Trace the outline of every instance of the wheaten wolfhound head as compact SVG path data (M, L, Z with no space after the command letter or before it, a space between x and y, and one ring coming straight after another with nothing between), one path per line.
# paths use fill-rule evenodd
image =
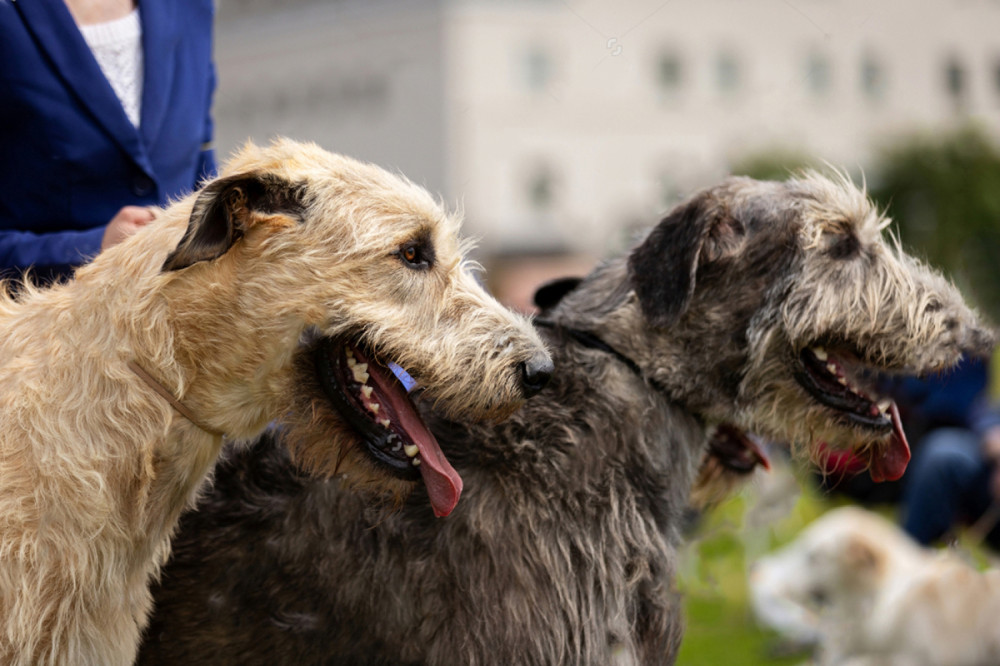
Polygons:
M732 422L745 430L807 448L814 459L829 447L854 449L869 457L871 473L875 479L896 479L902 474L910 456L895 405L877 390L876 374L890 373L922 375L947 369L965 353L984 353L993 339L951 284L882 236L889 221L878 213L863 193L843 177L829 178L811 173L785 182L762 182L737 177L697 194L673 210L628 257L628 280L599 305L621 330L634 330L632 307L637 307L650 326L640 334L655 338L637 347L650 350L638 363L687 408L712 423ZM576 302L575 292L566 296L566 311L581 319L594 316L594 304Z
M462 484L407 398L413 382L445 412L470 419L503 418L544 385L553 365L529 323L503 308L480 288L470 271L457 236L458 220L444 213L424 189L379 168L292 141L278 141L265 149L248 144L191 203L170 208L164 216L191 218L183 237L164 263L179 308L199 312L197 329L179 332L179 349L198 371L189 388L191 403L213 404L219 430L238 436L256 431L275 414L258 395L248 395L249 386L282 407L281 420L321 419L323 436L294 442L301 464L319 473L345 472L354 482L404 491L408 486L393 479L425 478L436 511L446 515L458 499ZM333 339L323 346L306 381L290 372L273 373L275 364L288 365L300 344L311 335ZM216 293L245 312L212 308ZM247 378L269 377L267 386L257 381L234 384L234 373ZM229 348L216 344L223 329L234 332Z

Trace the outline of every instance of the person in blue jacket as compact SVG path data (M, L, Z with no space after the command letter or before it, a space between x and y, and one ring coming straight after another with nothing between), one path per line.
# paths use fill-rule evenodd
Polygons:
M983 359L965 359L953 373L910 382L912 387L921 389L910 393L916 398L915 407L930 424L915 448L910 466L902 480L904 484L901 508L903 529L921 545L933 545L963 524L975 526L976 536L995 549L1000 549L1000 444L1000 412L991 397L988 362Z
M0 277L17 277L27 268L41 282L69 276L73 269L153 218L148 206L159 205L190 191L216 169L211 143L213 129L210 111L215 82L212 58L212 27L214 8L209 0L27 0L0 0L0 269Z

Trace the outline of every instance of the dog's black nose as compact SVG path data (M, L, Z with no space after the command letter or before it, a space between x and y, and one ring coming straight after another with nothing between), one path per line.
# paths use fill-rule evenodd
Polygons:
M551 358L546 353L539 353L527 361L520 364L522 386L525 396L529 398L537 394L546 386L550 379L554 368Z

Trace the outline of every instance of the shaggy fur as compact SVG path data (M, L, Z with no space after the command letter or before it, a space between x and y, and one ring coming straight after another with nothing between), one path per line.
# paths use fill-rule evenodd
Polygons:
M713 424L723 421L815 452L821 440L878 456L894 452L888 416L862 424L820 401L798 381L805 351L823 343L855 376L865 369L929 372L957 362L964 347L981 352L991 340L952 286L880 238L884 222L850 183L810 176L780 184L734 179L695 196L668 215L632 253L603 264L545 314L547 336L559 371L548 388L505 423L492 426L438 420L431 425L468 484L464 500L447 520L434 521L417 492L397 513L366 509L350 494L296 472L281 449L266 441L251 451L236 452L218 472L219 483L198 512L188 515L156 595L157 607L138 663L464 665L640 664L661 666L675 660L683 623L672 580L683 512ZM583 343L576 331L599 337L618 354Z
M216 461L222 441L184 418L127 367L134 359L178 397L207 427L237 438L254 438L274 419L290 418L311 434L293 441L299 461L320 475L341 468L360 481L404 487L353 451L354 436L330 411L293 363L305 332L354 337L410 369L442 409L476 418L506 415L524 400L523 363L544 353L533 329L487 296L463 267L455 220L446 216L425 191L382 170L308 146L281 140L266 150L248 146L228 164L222 177L158 214L156 222L79 270L71 282L44 290L26 288L0 305L0 664L102 665L131 664L151 602L147 583L169 551L168 539L181 512ZM435 259L418 270L401 261L400 250L412 242Z
M789 545L755 563L751 576L754 606L760 620L799 639L815 634L820 642L820 662L826 666L991 666L1000 663L1000 571L978 572L953 553L922 549L887 519L853 506L833 510L813 523Z

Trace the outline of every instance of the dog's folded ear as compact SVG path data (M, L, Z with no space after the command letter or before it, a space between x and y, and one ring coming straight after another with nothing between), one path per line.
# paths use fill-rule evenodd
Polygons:
M582 282L583 278L577 277L564 277L548 281L539 286L534 294L533 299L535 306L539 308L540 312L544 313L556 306L566 295L572 291Z
M206 185L197 196L187 228L177 247L167 256L162 271L173 271L182 269L199 262L213 260L227 252L246 232L254 215L282 213L294 216L301 214L303 205L301 189L281 178L266 174L245 173L218 179Z
M868 574L877 573L881 566L881 559L878 553L866 539L856 535L852 535L843 546L843 561L846 567L861 574Z
M699 267L735 253L746 233L742 223L719 204L719 199L711 191L707 191L680 205L669 213L652 231L643 243L636 248L629 257L629 277L643 313L651 325L663 328L675 323L687 308L695 292L696 278Z

